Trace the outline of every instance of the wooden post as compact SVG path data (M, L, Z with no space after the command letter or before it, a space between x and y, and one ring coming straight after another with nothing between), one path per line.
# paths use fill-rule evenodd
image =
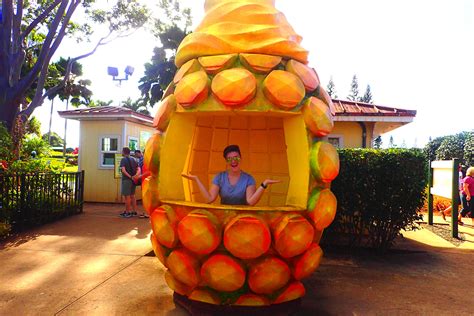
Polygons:
M451 202L452 212L451 220L452 236L454 238L458 238L458 217L459 195L459 161L458 157L453 159L452 180L452 198Z
M84 212L83 211L84 199L84 193L85 183L84 185L85 177L85 172L83 169L80 173L80 179L81 177L80 186L80 213Z
M428 184L429 188L428 197L428 223L429 225L433 225L433 196L431 192L431 189L433 185L433 169L431 165L431 161L429 161L428 176Z

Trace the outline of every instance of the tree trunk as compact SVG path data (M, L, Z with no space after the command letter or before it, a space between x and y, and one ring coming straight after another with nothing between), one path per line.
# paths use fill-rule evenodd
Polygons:
M51 99L51 104L50 119L49 123L48 138L48 142L50 146L51 144L51 131L52 121L53 111L54 103L54 99L55 98Z
M19 107L19 103L14 100L10 100L7 98L8 88L4 88L0 87L0 122L3 122L10 133L12 132L14 125L15 120L18 113Z
M64 137L63 153L63 157L66 157L66 148L67 132L67 118L65 118L65 122ZM66 111L68 110L69 104L69 96L66 101Z

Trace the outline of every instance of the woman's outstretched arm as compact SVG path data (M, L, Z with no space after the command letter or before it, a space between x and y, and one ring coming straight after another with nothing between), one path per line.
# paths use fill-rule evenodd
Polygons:
M256 188L255 184L247 187L246 194L246 198L248 205L252 206L258 203L258 202L262 196L265 190L265 188L261 185L260 185ZM266 179L261 183L266 187L272 184L281 182L281 180Z
M208 191L201 181L197 175L186 174L182 174L182 177L186 178L192 181L196 181L197 184L200 191L200 192L206 201L206 203L211 203L215 201L219 192L219 188L216 184L211 184L210 190Z

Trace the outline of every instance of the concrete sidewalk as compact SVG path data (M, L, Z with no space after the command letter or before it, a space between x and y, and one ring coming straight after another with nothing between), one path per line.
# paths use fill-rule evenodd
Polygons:
M152 250L149 237L151 231L148 219L131 218L125 219L117 216L123 205L86 204L83 214L71 217L28 232L15 240L3 245L0 255L2 266L0 273L0 315L11 315L98 314L104 315L117 314L145 314L160 313L165 310L172 313L167 315L186 315L183 311L173 312L172 293L163 281L164 270L156 258L144 256Z
M188 315L182 308L175 306L171 292L164 281L164 269L157 259L147 255L152 249L149 241L150 227L148 220L136 218L124 219L117 217L122 205L87 204L82 214L56 222L28 232L13 240L1 245L0 256L0 315L7 315L172 315ZM305 282L307 293L295 315L368 314L445 314L472 315L472 296L460 289L472 289L474 282L472 267L474 260L474 228L466 225L459 230L470 239L457 247L427 230L404 233L394 252L381 256L362 251L351 255L337 251L327 252L319 270Z
M425 247L430 246L440 248L444 250L458 251L459 250L474 250L474 220L469 218L462 218L463 225L458 225L458 237L463 241L461 245L457 246L428 230L424 229L416 231L403 232L403 236L411 241L416 241ZM435 215L433 219L434 224L446 231L446 232L451 237L451 217L447 216L445 221L441 216ZM427 214L424 214L424 223L427 224ZM402 246L398 245L396 246L399 248Z

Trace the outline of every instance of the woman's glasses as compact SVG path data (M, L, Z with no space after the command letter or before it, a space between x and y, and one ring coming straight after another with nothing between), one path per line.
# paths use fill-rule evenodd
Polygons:
M227 163L230 163L234 161L239 162L240 162L241 158L237 156L235 157L230 157L226 158Z

